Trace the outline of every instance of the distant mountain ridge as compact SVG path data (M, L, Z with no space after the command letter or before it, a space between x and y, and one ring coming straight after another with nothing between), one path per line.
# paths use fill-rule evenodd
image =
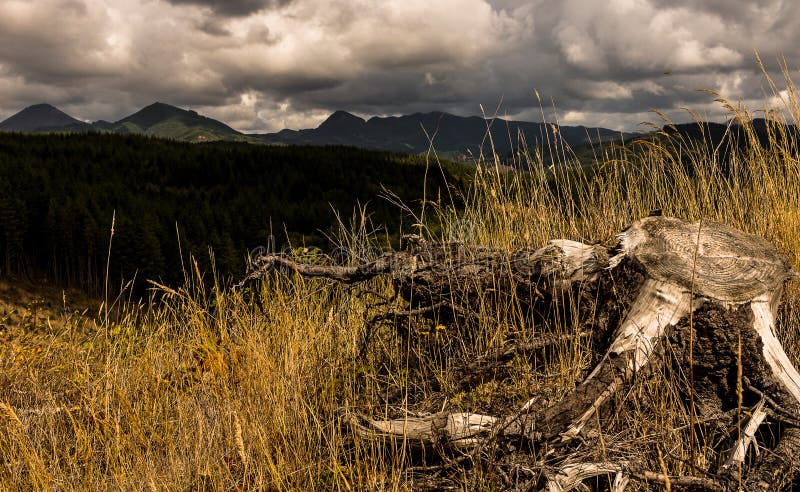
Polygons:
M441 112L417 113L409 115L386 117L373 117L367 120L343 111L336 111L316 129L286 130L261 136L266 143L309 145L346 145L381 150L414 153L426 152L431 146L439 152L458 152L476 155L482 150L486 152L493 150L499 154L505 154L525 141L529 145L539 145L561 139L568 145L579 145L590 142L608 142L635 135L602 128L592 128L581 126L559 126L543 123L495 119L486 119L477 116L463 117Z
M165 103L156 102L131 115L114 122L100 120L93 123L87 123L76 119L49 104L38 104L24 109L0 123L0 131L31 133L56 132L104 132L141 134L189 142L201 142L222 140L239 141L247 141L251 138L218 121L201 115L194 111L182 109Z
M132 133L166 137L184 141L240 140L244 138L243 134L219 121L200 115L196 111L182 109L160 102L156 102L131 115L124 118L113 124L109 130L119 133Z
M5 120L0 123L0 131L33 132L62 131L88 131L92 125L74 118L61 111L52 105L43 103L30 106L26 108Z
M165 103L157 102L115 122L101 121L86 123L78 120L47 104L31 106L0 123L0 131L33 132L105 132L142 134L188 142L233 141L280 145L343 145L378 150L417 154L427 151L432 146L437 152L464 155L476 155L493 151L499 154L506 154L524 142L530 145L541 145L549 142L560 141L572 146L593 142L609 142L636 135L607 129L578 126L559 126L543 123L484 118L476 116L464 117L442 112L417 113L400 116L363 118L344 111L336 111L316 128L299 130L285 130L267 134L244 134L217 120L200 115L195 111L183 109Z

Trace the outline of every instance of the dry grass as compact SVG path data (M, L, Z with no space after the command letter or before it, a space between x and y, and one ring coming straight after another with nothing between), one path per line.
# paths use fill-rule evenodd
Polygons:
M491 306L491 295L475 309L484 320L478 333L459 333L459 327L433 325L404 342L389 331L378 332L364 359L358 357L365 331L363 319L369 299L330 283L278 276L262 284L263 311L234 292L219 286L206 291L196 279L179 290L158 288L158 300L126 306L107 324L78 315L59 314L60 323L33 329L6 319L0 358L0 490L50 489L67 490L403 490L415 486L406 468L411 457L407 449L386 450L350 437L337 423L337 408L345 406L373 415L398 415L403 410L385 405L381 396L397 388L407 393L408 411L473 410L487 413L525 402L535 387L544 399L556 399L571 387L587 363L587 346L568 344L544 361L515 360L514 377L485 383L468 392L459 392L445 369L500 345L510 336L529 338L544 329L576 330L578 326L536 326L513 306ZM612 243L616 232L654 208L682 218L718 220L768 238L800 266L800 154L793 139L774 133L767 148L753 146L748 152L722 154L705 144L664 137L616 148L598 148L597 165L590 169L571 161L567 151L561 152L562 166L557 172L533 155L520 155L532 173L497 173L491 160L480 167L463 212L435 203L429 211L444 220L444 237L502 248L539 246L552 237ZM657 471L686 472L690 455L698 468L711 465L709 451L690 439L688 415L667 375L639 384L623 398L621 413L605 426L598 445L587 451L599 460L616 458L620 445ZM787 296L782 335L791 356L798 360L800 327L798 290L793 285ZM359 257L369 253L369 238L361 223L344 229L341 240ZM488 470L478 470L468 485L473 488L499 488L502 482ZM724 102L732 118L746 127L745 138L755 141L748 112ZM794 123L800 114L793 97L782 114ZM421 382L425 376L436 376L438 388ZM389 285L376 281L371 288L387 293Z

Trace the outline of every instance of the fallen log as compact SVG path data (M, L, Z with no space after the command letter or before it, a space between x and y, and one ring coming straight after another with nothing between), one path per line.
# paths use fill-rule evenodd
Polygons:
M309 277L320 277L353 284L384 275L390 277L397 292L420 314L435 312L466 319L480 294L490 289L498 296L518 299L529 306L564 305L578 297L603 300L583 305L593 312L586 325L600 350L593 370L576 388L559 401L540 409L535 395L510 415L489 415L467 412L441 412L428 416L379 421L355 415L348 419L355 432L366 438L394 439L432 444L438 449L455 448L462 450L480 448L490 441L524 442L553 454L580 438L610 400L632 384L633 378L671 360L676 369L688 375L689 387L680 390L693 419L707 420L747 406L751 414L727 442L727 458L714 472L715 478L687 477L671 480L666 475L630 468L626 463L566 464L552 478L529 484L534 488L569 491L594 473L612 475L619 491L632 479L660 481L676 489L734 490L744 482L753 490L774 490L792 479L800 465L800 439L796 424L800 419L800 377L776 335L776 317L785 282L798 277L787 260L768 241L710 220L690 223L674 218L651 216L638 221L621 233L614 248L556 239L541 249L506 252L457 244L438 244L417 240L413 248L387 253L372 262L352 267L302 265L280 255L258 257L252 279L276 269L287 269ZM758 443L758 430L766 423L769 413L787 415L772 449L745 466L754 446L766 447L768 443Z

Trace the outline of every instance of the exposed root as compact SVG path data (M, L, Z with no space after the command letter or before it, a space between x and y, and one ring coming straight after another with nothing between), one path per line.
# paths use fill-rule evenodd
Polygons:
M617 490L624 490L623 478L617 479L618 474L621 478L624 467L622 464L604 462L606 463L584 463L570 464L562 467L548 479L544 489L548 492L567 492L573 490L580 485L587 479L602 476L614 476L614 482L617 482Z
M765 408L765 401L762 399L756 406L736 443L730 455L719 471L728 474L735 472L741 473L741 470L750 447L755 444L755 436L756 432L767 416L767 412Z
M353 285L385 274L392 279L394 295L380 296L384 309L399 295L409 304L401 311L376 314L367 325L398 318L450 316L475 325L474 305L521 306L538 316L565 312L570 302L586 325L578 336L592 336L597 362L589 375L559 401L539 408L536 389L519 409L496 415L454 411L382 421L349 414L347 419L355 433L365 439L396 442L442 450L449 448L468 454L470 463L488 460L506 487L519 486L493 459L527 453L536 456L534 470L523 477L523 490L543 486L550 492L587 488L585 482L593 478L620 492L633 480L673 490L725 491L742 484L742 490L775 490L792 480L800 464L800 377L775 333L776 317L784 282L796 277L787 259L765 240L714 222L689 223L673 218L650 216L635 223L621 235L616 249L559 239L538 250L502 251L456 244L439 244L418 240L414 251L389 252L368 263L352 267L305 265L280 256L266 256L255 261L258 268L248 279L256 279L277 268ZM718 428L705 443L713 457L729 450L717 476L675 476L649 471L630 461L576 462L576 449L591 436L585 429L595 422L602 428L602 409L631 386L635 376L649 377L645 368L655 368L669 352L677 372L689 385L674 388L691 408L691 427ZM517 343L457 368L464 390L486 374L505 367L514 357L568 339L562 334L546 334L529 344ZM730 419L746 405L751 408L749 417L731 444ZM414 469L434 473L455 466L459 460L446 460L446 464ZM705 473L691 460L692 473Z
M414 445L433 445L441 449L448 447L464 450L470 449L479 444L482 440L500 420L496 417L464 412L451 414L442 412L428 416L388 420L373 420L357 415L351 415L350 422L353 429L363 438L374 440L382 440L389 439L405 442Z
M635 464L631 464L626 468L631 477L643 482L657 484L666 489L703 492L726 492L728 489L725 484L713 479L701 477L687 476L671 476L661 473L644 470Z

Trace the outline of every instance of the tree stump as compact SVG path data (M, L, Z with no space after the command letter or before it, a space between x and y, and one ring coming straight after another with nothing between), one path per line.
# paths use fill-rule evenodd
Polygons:
M356 432L367 438L410 440L435 444L436 448L474 449L490 441L525 442L554 454L582 436L586 427L614 395L629 387L634 377L665 361L656 355L669 344L677 366L688 375L692 386L681 395L697 419L715 419L745 405L748 418L727 448L727 458L710 477L672 477L640 470L636 463L566 463L544 478L531 479L529 490L569 491L595 475L613 475L612 490L623 490L631 479L689 490L775 490L792 480L800 464L800 377L776 335L776 319L784 284L797 276L786 257L765 240L713 221L688 223L676 218L650 216L636 222L621 233L614 249L557 239L541 249L506 252L457 244L435 244L417 239L411 249L384 254L373 262L351 267L300 265L283 256L260 256L252 279L277 268L286 268L305 276L322 277L353 284L383 275L390 276L398 294L410 302L409 315L423 315L434 311L468 319L473 301L487 289L534 304L563 304L585 292L598 301L590 306L594 313L587 327L601 348L593 370L576 388L555 404L539 409L535 394L515 412L504 416L441 412L434 415L393 420L376 420L350 414L349 421ZM757 443L757 431L768 418L781 424L778 436L770 443ZM740 474L753 446L773 448L749 464L745 477Z

